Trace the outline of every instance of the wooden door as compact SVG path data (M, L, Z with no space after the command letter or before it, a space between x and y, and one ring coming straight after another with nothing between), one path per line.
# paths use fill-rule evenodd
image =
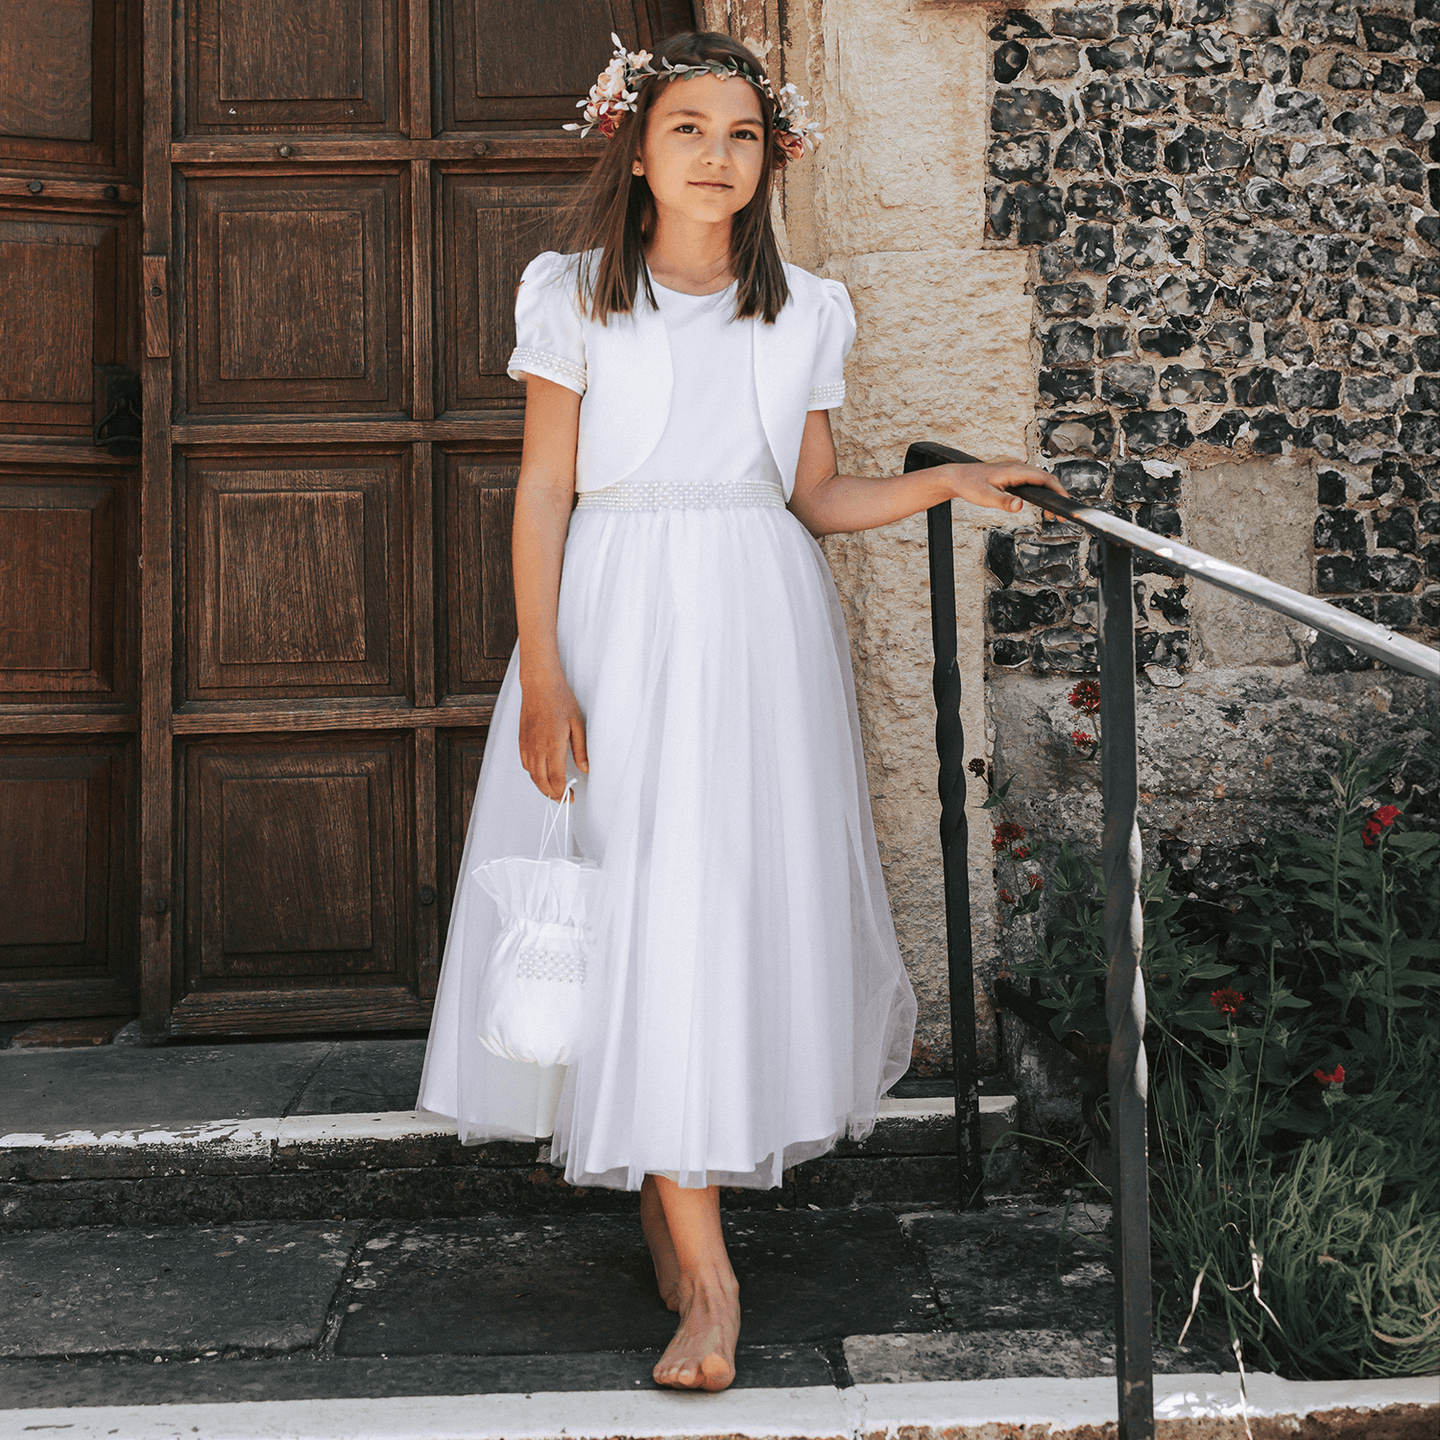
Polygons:
M610 31L641 47L693 21L681 0L146 0L143 258L145 428L139 698L139 914L145 1027L184 1034L406 1027L428 1020L465 822L494 699L515 637L508 536L522 429L523 388L506 377L515 287L525 261L556 242L558 210L604 144L560 131L610 52Z
M139 500L137 392L140 61L138 0L47 0L41 5L0 5L0 1019L133 1013L137 994L137 883L135 813L137 761L137 531ZM115 436L109 449L92 444L92 430L126 396L104 434Z

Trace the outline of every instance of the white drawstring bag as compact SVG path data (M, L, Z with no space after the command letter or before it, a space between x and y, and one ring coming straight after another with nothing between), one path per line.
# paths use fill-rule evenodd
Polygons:
M477 1011L478 1037L486 1049L500 1058L547 1066L571 1064L576 1056L583 1021L584 989L592 958L603 876L596 862L570 857L569 794L576 782L573 777L544 828L537 858L514 856L493 859L472 870L473 877L497 903L501 924L487 955L481 979ZM545 858L562 813L565 821L559 857Z

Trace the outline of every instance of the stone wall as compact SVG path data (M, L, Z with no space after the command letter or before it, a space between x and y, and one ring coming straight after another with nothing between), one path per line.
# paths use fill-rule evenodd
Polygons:
M843 470L893 475L912 440L936 438L987 458L1021 454L1055 466L1071 488L1193 544L1427 638L1437 622L1437 357L1434 144L1435 14L1380 0L1358 9L1336 0L1180 0L1177 4L997 7L952 0L709 0L708 24L762 41L770 66L808 95L827 135L818 154L789 169L774 212L789 259L848 283L861 323L844 408L833 416ZM1289 622L1142 565L1138 585L1146 849L1199 892L1224 890L1242 838L1297 803L1300 772L1344 735L1363 745L1396 737L1413 751L1435 723L1434 697ZM955 536L967 752L1013 780L1013 813L1040 834L1092 844L1099 835L1095 766L1074 749L1068 690L1094 667L1095 577L1086 538L1069 527L956 511ZM918 1068L949 1065L923 516L879 531L824 541L849 622L876 825L901 944L921 1001ZM971 793L973 923L982 986L1028 937L997 908L988 814ZM1033 1119L1067 1111L1065 1071L1012 1025L1003 1036ZM981 996L983 1062L1000 1063L994 1014ZM1433 776L1416 760L1403 783L1433 789Z
M992 23L986 230L992 245L1033 253L1039 407L1033 440L1073 491L1114 506L1151 528L1203 545L1200 534L1237 504L1253 512L1224 558L1289 567L1289 579L1369 618L1433 641L1440 618L1440 219L1435 118L1440 88L1440 13L1434 0L1276 0L1167 0L1156 4L1049 6L997 12ZM990 544L992 663L1032 673L1094 669L1094 589L1086 542L1057 531ZM1247 656L1245 636L1184 582L1150 570L1140 582L1142 661L1183 670L1203 639L1213 658L1302 659L1311 670L1369 669L1374 663L1321 636ZM1229 467L1237 456L1314 461L1310 495ZM1275 548L1261 535L1277 502L1314 537L1303 581L1289 541Z
M984 191L988 48L985 12L972 6L917 5L909 0L753 0L710 4L710 24L768 43L767 63L808 95L826 136L817 153L788 170L777 211L788 259L848 284L860 329L847 369L847 404L832 416L842 470L863 475L898 474L910 442L932 438L984 456L1024 455L1037 394L1030 352L1029 256L984 249ZM950 1065L943 899L940 882L925 520L923 515L878 531L826 538L824 547L846 609L878 839L900 943L921 1003L915 1062L923 1073ZM957 509L954 523L964 722L973 755L988 753L984 684L984 528L979 512ZM972 796L972 864L977 946L993 953L996 943L987 816L980 809ZM982 1062L999 1064L993 1015L983 991L978 996Z

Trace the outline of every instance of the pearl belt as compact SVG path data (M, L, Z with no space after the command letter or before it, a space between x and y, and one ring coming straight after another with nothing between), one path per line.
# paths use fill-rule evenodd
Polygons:
M783 491L771 482L736 480L716 483L686 482L644 482L632 484L623 482L597 490L580 492L575 508L625 510L647 510L751 507L785 508Z

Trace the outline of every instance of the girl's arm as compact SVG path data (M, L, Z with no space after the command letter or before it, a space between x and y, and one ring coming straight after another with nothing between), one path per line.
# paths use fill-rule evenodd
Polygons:
M1053 475L1017 461L941 465L886 479L838 475L828 411L815 410L808 414L789 508L814 536L859 531L887 525L947 500L959 498L982 507L1019 511L1025 502L1006 493L1014 485L1042 485L1062 495L1067 494Z
M533 375L527 377L524 442L513 517L512 554L522 697L519 742L522 764L540 790L555 801L565 793L567 748L573 748L577 767L588 774L584 721L560 664L557 636L557 614L562 559L574 491L580 396L564 386Z

